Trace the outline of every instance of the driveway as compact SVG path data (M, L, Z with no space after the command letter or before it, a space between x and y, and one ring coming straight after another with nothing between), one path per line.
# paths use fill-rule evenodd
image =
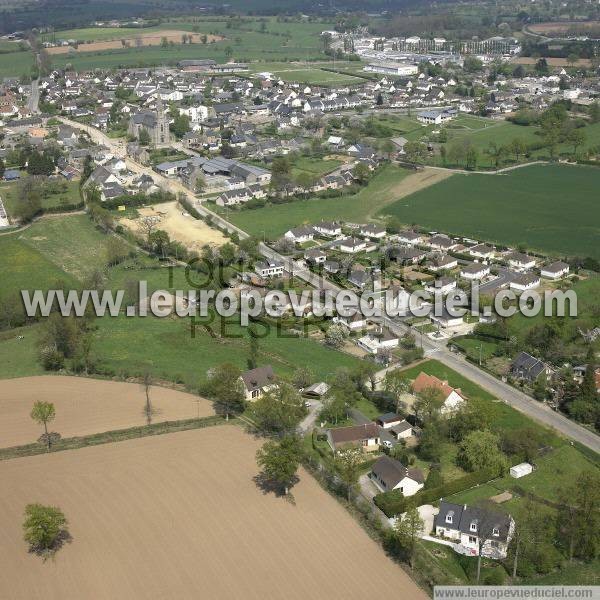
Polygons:
M319 414L323 406L322 402L318 400L310 400L311 405L309 411L308 415L302 420L298 427L300 434L304 435L312 430L314 427Z

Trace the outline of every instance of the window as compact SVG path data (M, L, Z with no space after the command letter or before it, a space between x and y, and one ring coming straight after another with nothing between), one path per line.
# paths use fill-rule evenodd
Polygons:
M253 397L251 398L257 398L259 396L260 392L260 390L256 389L257 390L252 390L251 396Z
M473 536L469 536L469 543L474 544L477 542L477 538Z
M477 523L476 521L472 521L470 524L470 531L475 532L477 531Z
M492 534L495 536L499 536L499 529L496 527L494 527L492 531Z
M452 524L453 522L453 512L452 514L451 512L446 515L446 523L448 523Z

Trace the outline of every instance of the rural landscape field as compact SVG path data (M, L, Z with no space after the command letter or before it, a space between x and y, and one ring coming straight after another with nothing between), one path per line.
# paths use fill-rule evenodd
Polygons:
M189 597L199 594L225 599L243 595L248 598L282 597L293 598L361 598L375 576L382 593L409 599L426 597L399 567L393 564L359 526L304 472L300 472L300 482L294 489L293 503L264 493L253 483L256 442L235 427L218 427L0 463L0 473L8 491L2 498L4 533L0 546L5 559L0 578L4 598L44 597L48 598ZM34 499L59 505L70 515L72 539L53 560L42 564L36 556L27 555L18 525L23 503Z
M600 5L572 0L525 3L511 0L332 3L189 0L117 0L84 4L69 0L0 0L0 596L0 600L292 599L441 598L440 585L455 597L528 595L561 598L586 597L600 579Z

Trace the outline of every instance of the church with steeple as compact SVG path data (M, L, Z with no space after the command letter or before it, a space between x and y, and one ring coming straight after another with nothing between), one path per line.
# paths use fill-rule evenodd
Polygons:
M156 107L156 111L145 111L132 115L128 129L128 134L138 140L141 132L144 128L148 133L150 138L150 144L156 147L166 145L170 143L169 119L162 100L158 94Z

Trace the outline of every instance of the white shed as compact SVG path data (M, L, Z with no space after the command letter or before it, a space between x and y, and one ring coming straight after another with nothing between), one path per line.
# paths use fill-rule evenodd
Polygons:
M510 468L510 476L514 478L520 478L533 472L533 467L532 465L526 462L525 462L514 466Z

